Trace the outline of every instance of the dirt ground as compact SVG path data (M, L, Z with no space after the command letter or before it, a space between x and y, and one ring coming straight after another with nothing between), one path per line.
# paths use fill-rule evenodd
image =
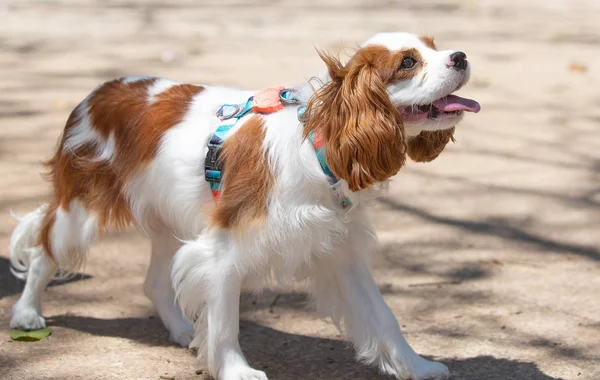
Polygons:
M426 356L443 361L458 380L600 379L600 81L600 3L596 0L419 1L415 0L279 0L143 1L139 0L0 0L0 248L0 379L204 379L192 352L167 343L167 334L141 289L149 257L149 244L134 232L107 238L93 248L83 274L69 283L53 283L46 293L44 313L54 334L38 343L15 343L8 338L10 309L24 285L8 273L7 247L14 223L8 212L25 213L43 202L50 188L40 177L40 161L49 157L70 110L98 83L125 74L161 75L184 82L228 85L256 89L278 84L293 85L323 69L313 46L340 52L380 31L410 31L434 35L440 48L465 50L473 66L472 83L460 92L481 102L483 112L467 117L457 130L456 141L433 164L408 164L371 212L380 237L382 254L374 268L376 279L414 349ZM300 286L291 291L270 290L259 296L242 297L241 343L252 365L267 372L271 380L346 379L360 380L383 379L376 371L355 362L352 353L331 325L316 318L304 305L307 297Z

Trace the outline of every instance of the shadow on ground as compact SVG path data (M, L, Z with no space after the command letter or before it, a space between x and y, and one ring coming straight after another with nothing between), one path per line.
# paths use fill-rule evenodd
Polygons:
M411 206L395 200L389 197L382 197L378 201L395 211L402 212L430 223L439 224L449 226L469 232L470 234L494 237L529 245L539 250L578 255L594 260L600 260L600 251L594 247L568 243L555 240L549 237L534 234L523 229L512 225L506 221L490 219L477 221L437 215L431 213L424 209Z
M377 370L369 366L359 363L355 360L354 351L345 341L311 337L283 332L248 321L242 321L240 327L240 339L242 347L251 365L255 368L265 371L271 379L284 380L311 380L315 379L344 380L348 379L361 380L392 379L392 377L379 374ZM144 343L163 346L168 345L167 334L158 318L138 318L104 319L63 315L48 319L50 326L59 326L101 336L122 337ZM489 355L463 359L445 358L438 359L448 366L453 374L453 380L498 380L517 379L540 380L558 380L558 378L547 376L532 363L496 358ZM188 355L182 348L181 355Z
M347 379L359 380L392 379L392 377L382 375L369 366L358 363L355 359L353 350L344 341L310 337L282 332L250 322L243 322L241 326L241 344L251 364L257 368L265 371L272 379L299 380L321 378L330 380ZM504 359L498 359L491 356L479 356L474 358L460 359L438 359L450 368L454 380L505 380L510 379L555 380L556 378L548 376L539 370L535 364Z
M46 318L49 327L62 327L78 331L97 336L114 337L121 337L135 341L139 343L157 346L170 346L169 335L158 316L150 316L146 318L118 318L106 319L66 314Z

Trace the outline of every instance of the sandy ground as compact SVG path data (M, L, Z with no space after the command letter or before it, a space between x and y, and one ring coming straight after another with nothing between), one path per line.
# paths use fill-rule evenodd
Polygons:
M159 379L162 375L179 379L204 379L192 352L167 343L167 334L141 290L148 259L149 244L133 232L107 238L93 248L83 275L69 283L52 283L47 292L44 312L54 335L38 343L12 343L8 335L10 310L23 285L8 274L7 245L14 224L8 211L27 212L45 200L49 188L39 176L41 160L49 157L70 110L98 83L125 74L146 74L170 77L180 81L258 88L281 84L293 85L323 68L312 46L338 51L344 46L352 47L376 32L404 30L433 34L440 47L465 50L473 66L472 82L462 93L481 101L483 112L469 116L457 130L457 142L432 164L408 164L372 212L382 244L382 255L374 269L377 281L416 351L447 364L457 380L600 379L600 27L600 4L597 0L411 1L364 0L256 1L161 1L105 0L40 1L0 0L0 248L0 327L0 379ZM300 286L292 291L268 291L261 296L243 296L241 343L252 365L267 372L271 379L384 379L373 370L356 363L334 328L304 309L306 295Z

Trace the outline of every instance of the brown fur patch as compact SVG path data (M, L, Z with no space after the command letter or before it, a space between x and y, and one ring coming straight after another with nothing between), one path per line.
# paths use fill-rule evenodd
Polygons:
M411 139L408 144L408 154L413 161L420 162L430 162L439 156L449 142L454 140L453 135L456 128L451 128L446 130L432 131L423 131L417 136Z
M264 219L267 215L268 197L274 182L274 177L268 162L267 153L263 148L265 133L262 117L254 116L246 122L230 137L224 142L220 155L220 159L223 165L223 176L222 191L215 210L212 215L211 225L221 228L234 228Z
M148 79L129 83L118 80L107 83L95 92L89 100L91 124L104 138L108 138L112 132L114 137L116 150L115 165L120 177L126 179L141 166L150 161L155 155L161 138L166 131L181 122L193 97L203 90L202 87L186 84L175 85L158 94L152 104L148 102L148 88L156 79Z
M420 36L419 39L428 47L434 50L437 50L436 43L435 45L434 38L431 36L427 36L423 35L425 36Z
M393 53L385 47L376 45L363 48L358 51L345 67L339 60L325 53L319 53L327 66L332 80L319 89L307 104L304 132L305 139L312 131L319 131L327 143L326 158L329 167L336 176L347 181L350 189L356 191L367 188L375 183L384 181L397 173L404 164L406 149L404 129L400 113L390 101L386 86L392 82L409 79L416 75L423 65L417 65L413 70L398 70L404 57L411 56L421 62L420 56L415 48Z
M71 151L65 151L64 145L69 133L85 116L85 110L81 104L72 112L66 124L65 131L54 157L45 164L49 168L48 179L52 182L54 194L42 225L41 234L41 242L47 253L51 255L50 246L50 232L55 219L56 210L59 206L68 211L70 203L74 198L83 203L87 210L98 214L100 231L108 226L122 229L130 223L132 218L129 205L124 195L124 185L136 171L142 168L156 155L161 138L166 131L181 122L193 97L201 91L202 87L183 84L174 86L158 94L152 104L148 103L148 88L156 79L147 79L129 83L117 80L106 83L95 91L88 100L89 110L88 116L92 127L105 139L112 135L115 142L115 155L112 163L105 161L97 161L98 153L96 147L90 144L84 144Z

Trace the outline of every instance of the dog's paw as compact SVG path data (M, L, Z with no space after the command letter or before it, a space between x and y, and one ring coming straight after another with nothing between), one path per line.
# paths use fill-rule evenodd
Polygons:
M175 333L170 333L170 337L169 338L171 342L181 346L185 348L187 348L191 342L193 338L193 330L192 332L186 331L181 331L183 332Z
M411 366L411 375L410 380L444 380L450 378L450 373L448 369L444 364L437 362L429 361L420 357L419 360Z
M264 372L256 370L246 366L245 367L239 366L241 367L230 368L223 371L223 375L219 377L219 380L269 380Z
M186 321L185 323L181 323L177 325L172 327L170 331L170 341L179 345L183 347L188 347L192 340L193 340L194 332L193 326Z
M14 329L25 330L34 330L41 329L46 327L46 323L44 318L37 312L37 310L31 307L24 307L17 303L13 308L12 312L12 316L10 324L10 327Z

